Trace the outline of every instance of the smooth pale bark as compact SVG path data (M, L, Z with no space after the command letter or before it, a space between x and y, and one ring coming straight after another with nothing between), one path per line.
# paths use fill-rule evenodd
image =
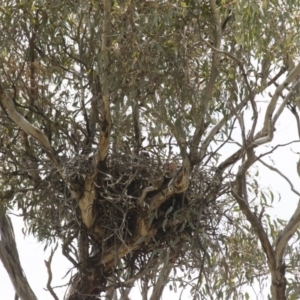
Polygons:
M37 298L31 288L22 269L15 240L15 237L12 224L10 218L4 212L0 212L0 258L9 276L14 287L16 293L21 300L36 300Z

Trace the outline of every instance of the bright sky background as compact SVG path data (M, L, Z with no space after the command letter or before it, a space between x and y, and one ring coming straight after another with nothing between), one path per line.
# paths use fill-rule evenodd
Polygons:
M24 271L30 284L38 299L48 300L53 299L49 292L45 291L48 278L47 270L43 261L49 259L50 249L45 252L43 251L44 245L37 243L33 237L28 236L24 237L22 230L23 225L22 218L18 218L11 215L14 226L15 234L21 262ZM295 194L291 192L289 186L279 175L260 165L259 166L259 175L261 187L271 188L274 194L277 192L281 194L281 201L274 204L274 209L271 214L285 220L289 219L297 206L298 198ZM286 147L277 149L273 157L278 169L292 180L295 188L300 190L299 178L296 168L296 163L299 159L300 147L300 143L296 143ZM275 138L271 145L282 144L298 139L294 116L287 110L285 110L276 127ZM61 255L61 250L59 247L57 251L54 255L52 263L52 270L53 276L52 287L64 285L68 283L68 278L62 279L71 266L66 258ZM1 262L0 263L0 288L2 300L13 300L15 293L9 278ZM64 299L65 287L54 290L60 299ZM137 300L141 299L137 289L133 299ZM180 295L180 291L172 295L172 299L178 299ZM270 162L267 157L264 157L265 162ZM166 288L165 296L168 293L168 288Z

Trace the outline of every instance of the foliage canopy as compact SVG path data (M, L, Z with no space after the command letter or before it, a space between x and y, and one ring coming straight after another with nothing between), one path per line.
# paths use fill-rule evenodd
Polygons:
M188 289L195 299L248 299L249 295L239 287L271 277L271 296L273 300L299 297L295 285L297 277L293 276L287 286L285 254L296 261L296 257L288 243L296 232L300 219L299 206L290 221L280 224L264 210L274 201L274 193L261 191L253 170L258 162L266 165L262 158L273 153L279 145L264 153L263 145L271 143L276 135L275 127L284 110L289 109L295 117L300 137L298 85L300 66L297 62L299 45L299 16L297 2L226 0L116 1L2 1L0 21L0 120L2 129L0 133L0 192L1 224L0 257L10 275L20 299L36 299L21 271L18 254L14 252L14 263L10 261L5 249L14 248L12 227L7 213L16 207L26 222L27 230L48 246L60 242L65 255L79 272L71 279L66 299L95 299L106 294L107 299L114 299L117 290L121 299L127 299L134 282L141 281L143 299L159 299L168 281L172 290L178 286ZM11 266L18 264L20 271L13 279ZM266 104L263 109L257 97L263 97ZM278 169L269 165L270 172ZM49 285L48 290L56 297Z

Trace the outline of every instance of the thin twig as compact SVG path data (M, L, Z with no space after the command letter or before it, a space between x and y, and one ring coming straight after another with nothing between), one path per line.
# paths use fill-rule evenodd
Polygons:
M47 289L53 297L55 300L59 300L59 299L51 286L52 278L51 264L53 256L58 246L58 243L53 251L53 249L52 248L48 261L46 260L44 260L47 270L48 274Z
M271 166L263 161L264 160L258 159L258 161L264 165L264 166L268 168L272 171L276 172L278 174L288 182L292 191L297 195L300 196L300 192L296 191L292 183L287 176L286 176L280 171L276 168L272 166Z

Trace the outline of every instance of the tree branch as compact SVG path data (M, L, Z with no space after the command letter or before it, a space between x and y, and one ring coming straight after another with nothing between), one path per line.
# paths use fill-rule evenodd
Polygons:
M268 236L265 231L259 219L251 210L248 203L246 201L243 194L244 189L243 184L244 179L245 181L246 172L255 161L255 158L253 149L248 149L247 151L248 157L246 161L241 165L237 174L235 182L235 186L232 190L232 194L238 203L241 210L254 229L268 258L268 264L271 272L275 270L276 266L275 255L269 240Z
M170 273L174 265L172 261L168 260L165 259L165 261L158 275L158 279L157 279L155 284L151 295L150 300L157 300L161 299L162 294L166 284L167 284Z
M218 69L220 61L220 54L218 51L214 51L212 57L212 62L209 80L204 90L201 101L200 105L201 111L198 122L197 122L195 131L192 140L190 155L193 162L196 155L199 144L203 133L205 129L203 127L207 113L206 113L213 91L218 74ZM220 18L217 6L215 0L210 0L210 7L212 12L215 29L214 46L217 50L220 50L222 34L222 27Z
M163 203L171 196L175 194L183 192L187 189L189 184L190 166L190 162L188 158L183 159L183 164L182 166L175 175L169 183L161 189L148 201L150 208L151 212L157 208Z
M110 99L109 87L108 68L109 61L108 48L108 36L110 32L110 27L111 17L110 19L111 11L111 0L103 0L104 10L104 18L103 29L101 50L102 52L102 64L101 85L103 94L102 99L103 103L102 120L100 128L100 137L98 146L98 150L96 154L96 162L104 161L107 155L109 147L109 142L111 131L111 126Z
M283 178L287 181L290 186L291 190L297 195L300 196L300 193L296 190L295 189L292 183L287 176L286 176L276 168L273 167L266 163L260 159L257 160L264 165L264 166L277 173Z
M208 146L211 142L216 134L232 116L241 111L242 108L247 104L248 100L247 96L241 103L237 105L237 106L233 111L232 109L231 113L223 117L211 130L208 135L201 144L200 158L201 160L204 156L206 152Z
M59 300L59 299L51 286L52 279L52 275L51 266L53 256L55 251L56 251L57 247L57 244L54 251L52 248L50 256L47 262L46 259L44 262L46 266L48 274L47 288L48 290L55 300Z
M261 145L265 143L269 142L273 139L274 125L282 111L280 107L277 113L273 119L273 114L280 96L283 90L288 87L288 85L296 79L296 78L300 73L300 62L291 72L284 81L284 82L279 85L276 90L267 108L267 110L265 114L264 124L262 129L256 135L254 139L254 143L257 145Z
M0 101L11 119L17 125L25 132L30 135L34 138L41 144L49 158L51 159L63 179L64 177L61 164L58 158L54 153L54 149L51 146L49 141L42 131L28 122L25 118L18 113L14 105L12 100L8 97L4 95L3 86L0 83Z
M138 101L132 100L133 101L132 108L133 126L135 135L135 153L138 154L141 146L142 142L141 126L139 118L139 106L137 102Z
M299 227L300 223L300 200L296 209L293 215L290 219L288 223L285 227L284 229L277 239L275 250L276 264L277 267L281 266L285 250L288 242L294 234Z
M276 122L282 113L287 104L289 103L291 99L294 95L295 94L295 90L298 88L299 84L299 82L295 82L295 83L280 105L275 114L272 121L274 126Z
M296 120L297 126L297 130L299 139L300 141L300 119L296 109L296 106L294 105L290 105L289 108L291 112L294 116Z
M38 300L31 288L26 278L22 269L15 240L13 228L10 218L4 211L0 211L0 258L10 278L15 290L17 295L23 300Z

